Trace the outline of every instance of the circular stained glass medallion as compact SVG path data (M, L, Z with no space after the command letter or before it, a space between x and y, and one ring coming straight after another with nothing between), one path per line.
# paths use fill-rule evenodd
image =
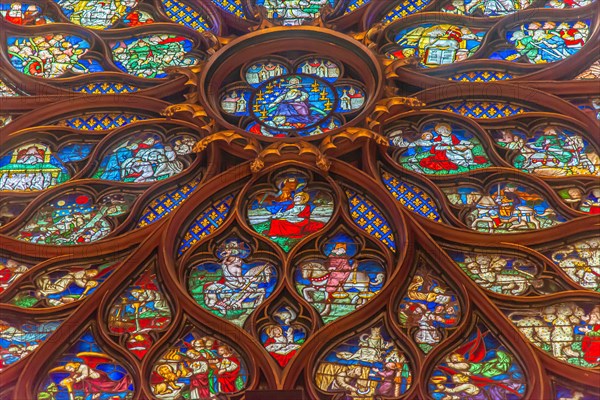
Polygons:
M222 126L258 136L268 141L287 139L311 139L326 134L334 134L345 126L352 124L372 111L381 94L382 72L378 62L361 43L341 36L332 31L325 32L309 27L290 28L282 37L280 30L275 28L253 33L255 43L270 41L261 54L233 40L203 68L201 79L203 83L200 93L208 113L220 120Z
M257 119L260 124L279 130L297 130L311 128L327 119L337 105L338 100L335 89L325 81L316 76L298 74L275 78L266 81L255 92L250 106L252 115Z

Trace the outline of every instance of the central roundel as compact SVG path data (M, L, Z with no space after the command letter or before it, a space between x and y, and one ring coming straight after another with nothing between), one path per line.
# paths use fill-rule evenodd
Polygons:
M338 131L344 127L362 120L372 109L381 91L382 74L378 63L369 50L360 43L331 31L309 27L299 27L283 31L279 29L267 29L233 41L218 52L202 71L200 93L203 104L211 116L217 119L223 127L258 136L267 141L303 139L308 140Z
M303 75L288 75L267 80L255 91L251 105L251 112L260 124L270 129L289 131L299 131L307 129L317 130L316 126L325 124L325 129L332 124L336 127L335 121L330 118L332 113L338 108L338 97L333 87L324 80L317 76Z

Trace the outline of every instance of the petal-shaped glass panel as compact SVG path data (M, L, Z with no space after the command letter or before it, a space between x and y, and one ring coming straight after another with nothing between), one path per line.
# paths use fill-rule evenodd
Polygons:
M125 336L127 340L126 346L134 355L140 359L144 357L154 342L154 335L167 329L171 322L171 310L164 293L160 288L154 268L149 268L131 285L116 298L109 311L108 318L108 327L111 333Z
M362 89L355 85L348 84L346 85L336 86L336 89L338 97L338 101L337 105L336 112L343 113L351 113L356 111L362 108L365 103L365 99L366 97L365 93Z
M41 207L15 235L16 239L39 244L64 245L73 245L87 243L99 240L108 235L114 228L108 218L126 214L136 197L126 194L115 194L107 195L96 201L86 193L80 192L73 192L69 194L64 195Z
M70 72L76 72L77 68L84 69L88 68L81 64L82 58L90 49L90 43L82 38L73 35L56 33L50 35L27 37L10 36L7 38L8 56L13 67L18 71L26 75L44 78L55 78L60 77Z
M297 268L294 276L296 288L299 294L316 309L325 323L331 322L354 311L368 302L380 291L386 280L386 270L379 260L367 258L358 252L361 250L356 240L347 234L338 233L326 241L323 247L322 254L317 254L301 262Z
M45 342L48 338L60 325L63 321L57 320L42 322L30 320L22 320L18 322L12 322L5 320L0 320L0 358L2 361L0 364L0 371L12 366L36 350L39 346Z
M532 0L485 0L481 1L473 0L453 0L443 7L442 11L449 13L463 15L484 16L489 17L504 16L530 7L534 1Z
M412 377L410 364L400 347L382 324L378 324L339 343L320 360L314 378L315 384L320 390L329 394L336 394L340 393L347 399L355 400L364 399L372 399L376 396L381 396L387 398L397 398L406 392L411 385Z
M596 238L589 238L575 241L546 252L547 256L553 260L556 265L560 268L575 282L584 288L596 291L600 291L600 239Z
M288 252L300 241L304 238L323 229L333 214L333 198L329 192L319 189L311 189L306 176L296 173L282 173L276 180L277 192L263 190L252 195L253 200L248 205L247 214L250 225L257 232L280 246L284 251Z
M118 68L127 73L144 78L163 78L167 76L165 69L168 67L187 67L195 65L200 61L199 57L188 53L193 49L193 43L190 39L177 35L164 33L141 37L136 37L113 42L110 43L113 59Z
M31 3L13 2L8 2L0 4L0 14L6 21L16 25L42 25L53 22L53 21L50 17L43 15L42 9L39 5Z
M11 258L4 257L0 257L0 294L6 290L17 280L32 267L32 265L25 263L20 262Z
M106 29L111 27L121 18L130 12L138 4L138 0L127 0L123 1L115 0L74 0L54 0L61 8L66 17L75 24L94 29Z
M226 320L237 325L242 326L251 313L267 298L271 295L277 283L277 268L270 262L252 258L252 250L246 242L236 238L229 238L217 248L216 253L218 260L206 261L194 266L190 273L187 284L190 293L194 299L201 307Z
M93 178L105 180L138 183L152 182L169 178L182 172L185 166L183 162L192 151L196 141L193 137L186 135L179 135L167 141L157 134L148 132L133 135L128 139L120 142L110 149L101 161L98 170L94 173Z
M528 187L510 183L499 183L485 191L473 187L461 186L443 189L451 203L457 206L468 210L464 218L467 225L470 229L490 233L515 233L526 231L545 229L565 222L566 218L559 214L542 195Z
M585 368L593 368L600 365L600 344L598 332L600 328L600 307L591 302L564 301L551 303L545 306L532 307L520 310L505 310L508 317L512 322L531 343L558 360Z
M401 48L387 54L391 57L398 59L416 56L420 58L420 66L432 68L450 64L468 59L477 51L486 33L484 30L449 24L437 24L429 23L403 29L396 34L394 40Z
M413 171L430 175L446 175L462 173L488 167L492 165L479 139L472 133L462 127L443 122L426 124L418 133L404 128L390 131L387 135L392 146L403 150L396 156L402 166Z
M297 322L298 313L290 306L285 305L278 308L272 315L272 323L265 326L260 332L260 340L265 349L276 361L281 367L285 367L297 353L306 340L308 332L305 327Z
M328 59L320 58L311 58L300 63L296 68L296 72L309 75L315 75L330 82L336 81L342 74L341 68L333 61Z
M517 358L510 350L499 341L497 337L482 324L478 324L470 334L467 340L458 347L452 349L436 367L430 377L428 387L430 395L437 400L450 396L463 397L470 397L474 399L501 398L515 400L523 398L527 390L526 377L524 371Z
M248 379L248 372L245 360L225 341L194 331L185 335L176 343L168 348L161 357L155 363L152 369L152 375L149 379L151 386L152 393L159 398L170 399L184 398L197 399L208 399L212 397L235 394L245 389Z
M107 263L87 265L76 265L39 273L33 278L33 286L34 290L24 290L17 293L8 303L23 308L39 308L58 307L74 303L83 299L93 294L97 289L115 270L119 266L118 262L113 261Z
M262 0L254 0L257 6L265 7L267 14L267 18L277 21L285 26L303 25L312 21L320 15L320 9L324 6L329 6L334 7L339 0L308 0L303 2Z
M246 116L250 115L249 108L250 100L252 93L241 88L240 89L227 91L222 96L220 102L221 109L227 114L239 117Z
M424 353L428 353L440 343L447 335L447 331L457 327L461 319L461 309L456 292L448 287L446 283L429 270L430 266L424 265L417 269L399 306L399 319L402 326L406 329L418 346Z
M131 398L134 393L133 379L128 370L99 346L92 332L88 330L67 350L56 361L51 364L51 368L37 390L37 399L49 398L54 395L56 399L88 398L103 399L116 398L120 399Z
M54 155L50 147L41 143L32 143L15 149L0 158L0 190L5 191L38 191L50 188L64 182L70 178L70 173L61 160ZM68 161L69 157L66 151L62 153Z
M581 20L577 21L560 22L550 21L535 21L510 30L506 34L506 40L514 46L515 52L498 53L498 58L510 61L520 61L537 64L550 63L563 60L573 55L579 51L587 41L589 34L591 21L587 20Z
M275 61L269 61L263 62L256 62L246 68L244 72L244 76L247 83L254 87L258 87L264 82L272 78L288 74L290 69L282 63ZM309 72L297 71L298 72L307 74Z
M567 176L574 175L600 175L600 157L590 143L580 135L569 130L554 126L548 126L536 131L531 135L519 130L503 130L494 132L494 139L498 145L509 150L517 155L512 158L512 164L517 168L526 172L545 177Z

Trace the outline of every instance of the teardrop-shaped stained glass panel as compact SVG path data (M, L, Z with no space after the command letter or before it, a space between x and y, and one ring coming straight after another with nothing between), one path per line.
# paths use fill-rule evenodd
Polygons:
M177 343L168 347L161 357L154 363L149 381L152 393L159 398L170 399L186 398L195 399L208 399L212 397L236 394L245 389L249 378L246 362L234 348L223 340L194 331L183 336Z
M229 238L216 249L216 259L199 263L192 268L187 283L189 292L197 303L203 308L224 319L241 327L251 313L264 301L271 295L277 283L277 268L270 261L254 259L249 244L237 238Z
M132 398L135 390L132 376L124 366L112 356L106 353L100 346L91 330L87 330L55 361L49 365L49 370L37 389L37 399L45 398L68 399L76 398L115 399L125 399Z
M357 334L337 344L321 358L314 376L315 384L322 392L344 396L349 399L371 399L377 396L396 398L405 393L410 387L413 379L410 364L404 353L383 325L378 324Z
M526 377L525 372L514 354L490 331L482 324L478 324L469 335L467 340L449 351L435 368L429 379L428 389L431 397L440 400L448 396L468 396L472 398L503 398L513 400L524 398L527 391Z
M374 298L384 285L387 275L384 267L379 260L369 258L361 253L359 243L352 237L343 233L338 233L326 241L321 253L312 255L301 262L298 266L294 275L296 290L319 314L325 323L330 323L341 317L348 315Z

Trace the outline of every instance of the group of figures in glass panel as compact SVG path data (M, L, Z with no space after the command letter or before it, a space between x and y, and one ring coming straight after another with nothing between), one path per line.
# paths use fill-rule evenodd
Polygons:
M600 211L600 150L597 136L598 98L590 89L600 76L597 59L598 17L593 0L430 0L375 2L367 0L38 0L0 3L1 46L0 96L8 109L1 114L0 194L0 378L2 395L43 400L190 399L240 398L254 389L303 389L307 397L352 400L406 398L509 400L543 397L558 400L592 400L600 395L593 382L600 366L600 241L594 233Z
M220 101L221 110L226 114L242 119L238 124L247 131L254 134L271 137L286 137L292 135L306 136L319 135L340 127L344 121L344 115L355 113L363 108L366 98L365 91L358 82L343 79L343 68L339 62L317 56L310 56L292 66L276 59L253 62L242 71L244 82L234 83L231 88L224 91Z
M542 20L529 22L513 28L505 33L506 44L499 47L497 51L483 57L493 60L500 60L538 64L551 63L563 60L577 53L585 44L590 34L590 20L561 21L546 21ZM393 58L407 58L417 56L421 59L420 63L423 67L432 68L460 62L468 59L478 53L482 42L486 36L491 34L487 29L460 25L428 23L403 29L396 33L393 41L396 45L394 50L390 49L387 54Z

